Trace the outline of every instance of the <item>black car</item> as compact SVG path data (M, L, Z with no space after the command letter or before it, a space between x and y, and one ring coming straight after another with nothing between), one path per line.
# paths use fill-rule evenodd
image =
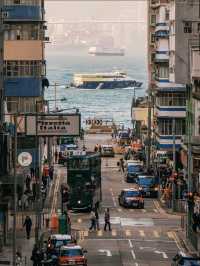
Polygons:
M131 183L136 183L138 175L142 175L144 172L143 168L141 164L129 164L128 163L127 168L125 172L125 178L126 182Z
M200 258L196 258L191 256L192 255L187 255L182 252L179 252L179 253L175 255L171 264L171 266L200 266Z
M118 198L120 207L121 206L128 207L140 208L143 209L144 207L144 200L141 193L138 189L134 188L130 189L123 189L120 194Z
M155 197L155 199L158 195L158 184L157 184L155 176L143 175L139 175L137 178L137 183L141 192L143 196L148 197Z

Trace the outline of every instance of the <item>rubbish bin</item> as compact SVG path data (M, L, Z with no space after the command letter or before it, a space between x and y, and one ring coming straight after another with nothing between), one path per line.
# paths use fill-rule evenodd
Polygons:
M62 234L67 234L69 230L68 225L67 216L65 215L60 215L59 218L59 233Z

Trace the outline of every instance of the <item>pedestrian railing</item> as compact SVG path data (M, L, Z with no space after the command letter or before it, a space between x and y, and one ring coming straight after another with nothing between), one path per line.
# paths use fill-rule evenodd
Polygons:
M179 199L175 199L174 204L174 210L175 212L186 213L186 204L187 204L185 200Z

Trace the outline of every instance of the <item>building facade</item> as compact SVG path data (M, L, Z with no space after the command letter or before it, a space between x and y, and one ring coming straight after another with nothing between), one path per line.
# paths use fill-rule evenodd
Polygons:
M194 34L198 32L198 23L190 23L198 18L197 4L195 0L188 1L156 0L151 0L149 6L149 50L149 79L150 89L153 95L154 101L154 136L157 149L168 150L172 150L174 135L176 148L178 150L181 145L181 138L186 132L186 123L185 119L186 115L186 85L189 81L189 52L188 45Z
M5 236L7 213L9 210L9 202L12 202L12 186L13 182L12 178L5 178L5 174L12 175L12 170L13 156L12 152L13 142L13 121L14 114L18 113L17 124L17 136L18 140L17 151L18 154L25 150L31 153L33 160L30 168L38 168L38 143L35 137L27 137L25 130L25 114L39 112L43 111L44 99L44 89L48 82L46 78L46 65L44 51L46 38L45 33L46 28L44 18L45 11L44 8L44 0L1 0L1 38L0 40L2 65L0 82L2 95L1 104L4 107L1 113L3 113L4 136L1 142L1 150L5 152L5 147L9 150L3 159L4 163L8 166L6 170L0 174L0 181L5 180L0 187L0 202L8 203L2 208L3 212L0 216L3 217L0 221L0 231L4 230ZM23 190L23 175L22 181L18 186L18 200ZM20 180L21 174L17 180Z

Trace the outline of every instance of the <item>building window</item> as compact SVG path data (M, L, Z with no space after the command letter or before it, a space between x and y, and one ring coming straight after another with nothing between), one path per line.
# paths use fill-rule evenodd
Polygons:
M184 33L192 33L192 22L185 22L184 25Z
M151 33L151 44L154 44L155 42L155 34L153 33Z
M173 130L174 132L173 125L173 119L161 119L163 120L158 120L158 124L159 134L162 135L173 135ZM175 118L175 135L185 135L185 119L179 119Z
M4 66L4 75L8 77L40 77L45 74L45 65L41 62L43 61L5 61Z
M165 20L168 21L169 19L169 10L167 8L165 11Z
M169 77L169 68L167 67L163 67L161 66L158 71L159 78L163 78L168 79Z
M152 15L151 16L151 22L150 20L151 25L155 25L156 23L156 15L154 14Z
M186 97L184 93L163 93L157 97L156 100L159 106L186 106Z
M200 32L200 23L198 23L197 26L197 31Z

